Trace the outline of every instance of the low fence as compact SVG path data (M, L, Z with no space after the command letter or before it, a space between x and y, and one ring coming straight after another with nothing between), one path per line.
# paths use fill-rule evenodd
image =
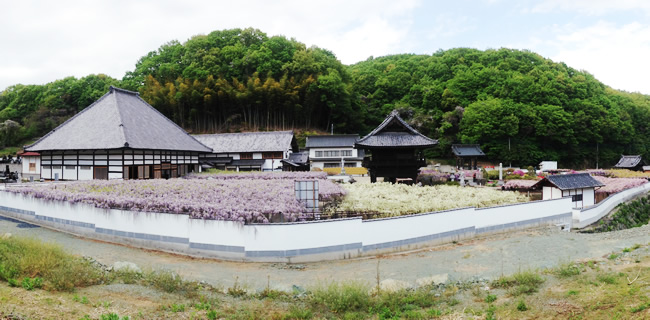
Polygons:
M571 223L571 199L567 198L477 209L467 208L382 219L368 220L356 218L290 223L258 224L245 225L230 221L192 219L187 215L139 212L111 209L103 209L87 204L38 199L31 196L0 191L0 214L21 220L86 237L147 248L191 255L241 261L298 262L352 258L388 252L411 250L434 244L456 241L486 234L559 223Z
M605 216L621 203L629 200L641 194L647 193L650 189L650 183L645 183L645 184L616 193L611 195L594 206L583 209L573 209L573 228L584 228L596 222Z

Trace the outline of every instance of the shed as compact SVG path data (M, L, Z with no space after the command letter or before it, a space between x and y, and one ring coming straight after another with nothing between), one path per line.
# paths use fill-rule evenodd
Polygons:
M181 176L189 172L199 170L199 154L212 152L209 148L192 137L181 128L139 97L139 93L117 88L111 86L108 93L66 121L34 143L24 148L26 152L40 152L41 169L40 176L45 179L78 180L105 179L130 179L171 178Z
M573 208L584 208L595 204L595 189L604 186L604 185L587 173L552 175L541 180L531 187L535 189L542 188L542 192L543 200L555 199L570 196L572 196Z
M36 152L23 152L18 154L22 159L22 172L21 174L23 179L28 179L32 178L36 180L40 179L41 173L40 153Z
M618 162L614 167L620 169L625 169L637 171L642 171L646 161L643 160L641 155L622 155Z
M311 168L340 168L343 159L344 167L361 167L365 153L363 149L359 149L355 148L355 144L359 139L359 135L355 134L341 134L337 135L328 135L310 136L306 137L306 146L309 156L309 161Z
M485 153L481 150L480 145L476 144L452 144L452 151L456 158L456 169L463 169L476 170L478 167L477 162L479 157L484 157ZM468 165L466 168L466 163Z
M193 135L196 139L212 149L213 153L200 155L200 160L203 167L209 167L224 170L247 171L273 171L282 169L282 160L287 159L291 153L298 151L298 145L296 140L292 131L270 131L268 132L252 132Z
M383 177L385 181L395 182L399 178L409 178L415 181L421 167L426 166L426 162L422 153L422 149L433 147L439 142L423 135L406 123L399 115L398 110L393 110L380 125L367 135L361 139L355 144L356 148L365 149L371 153L364 158L363 166L367 168L371 178L371 182L376 182L376 177Z

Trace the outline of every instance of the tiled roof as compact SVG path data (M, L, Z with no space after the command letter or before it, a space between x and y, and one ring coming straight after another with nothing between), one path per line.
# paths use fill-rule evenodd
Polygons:
M284 163L286 163L293 166L298 166L305 165L308 163L309 157L309 153L307 152L295 152L291 154L290 154L289 158L281 161Z
M256 132L236 133L208 134L194 135L194 138L213 149L213 153L229 153L252 152L282 152L290 150L297 151L298 147L292 131L274 131L272 132Z
M485 156L484 152L481 150L480 145L476 144L453 144L452 147L453 154L460 157Z
M552 175L545 178L536 183L532 188L535 188L544 184L549 183L554 186L562 190L599 187L604 186L604 185L594 178L588 173L581 173L577 174Z
M118 149L127 147L135 149L170 150L206 152L212 152L209 148L194 139L181 128L139 97L139 93L116 88L111 86L109 92L65 122L31 145L25 147L25 151L68 150Z
M642 160L642 159L641 155L622 155L619 161L614 167L621 168L633 168L637 166Z
M355 142L359 139L359 135L353 134L348 135L330 135L310 136L306 137L306 148L317 148L340 147L354 147Z
M396 148L407 147L414 148L416 147L421 148L432 147L438 143L438 141L427 137L423 135L406 123L398 114L395 109L380 125L371 132L356 143L357 148L372 148L381 147Z

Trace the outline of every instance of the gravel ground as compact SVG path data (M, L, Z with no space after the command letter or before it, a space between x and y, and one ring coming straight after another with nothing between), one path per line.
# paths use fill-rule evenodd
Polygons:
M431 278L456 280L493 279L502 274L510 274L521 270L550 268L569 261L587 259L601 259L610 253L633 245L650 243L650 229L648 225L638 228L599 234L584 234L562 231L550 227L474 239L460 243L432 247L416 251L370 258L299 264L269 263L243 263L193 258L89 240L0 217L0 235L6 233L37 238L45 241L58 243L70 252L92 257L102 264L111 265L118 261L130 261L142 268L165 269L172 270L189 279L205 281L215 286L224 288L231 287L235 282L251 291L265 288L268 282L273 289L290 291L293 285L307 287L337 281L359 280L372 284L377 282L377 269L381 280L413 286Z

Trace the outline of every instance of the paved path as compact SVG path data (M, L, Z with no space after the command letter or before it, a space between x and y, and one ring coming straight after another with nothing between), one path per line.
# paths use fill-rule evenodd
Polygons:
M555 228L544 228L499 235L435 247L413 252L361 259L300 264L296 265L265 263L242 263L193 258L139 249L79 238L74 236L0 217L0 234L10 233L14 235L34 237L45 241L58 243L72 253L89 256L104 264L111 265L117 261L130 261L141 267L157 269L170 269L189 279L203 280L216 286L229 287L237 280L239 284L254 290L266 287L268 280L272 288L289 291L292 285L307 287L332 281L361 280L373 285L376 281L378 264L381 279L393 279L414 284L420 279L436 275L447 274L453 279L466 279L474 277L492 278L526 269L547 268L573 260L603 257L614 251L639 243L646 244L650 242L650 226L614 232L597 234L582 234L560 231Z

